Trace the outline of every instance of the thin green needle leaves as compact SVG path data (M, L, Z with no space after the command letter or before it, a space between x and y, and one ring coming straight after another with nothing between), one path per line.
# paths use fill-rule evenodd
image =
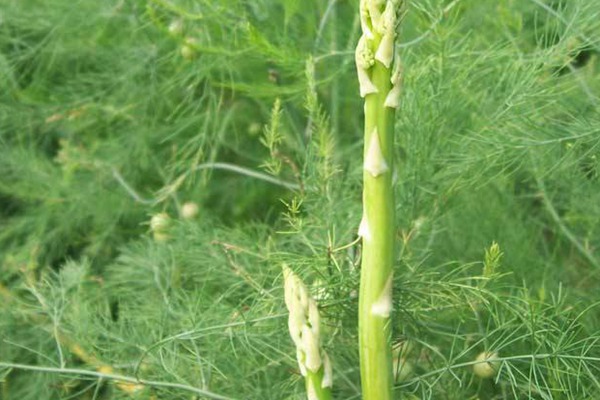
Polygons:
M0 368L23 370L37 372L82 376L93 377L100 379L105 379L136 384L158 388L170 388L188 392L203 396L210 399L221 400L234 400L234 398L224 396L198 388L187 385L175 383L140 379L133 377L116 374L99 372L82 369L62 368L27 365L15 363L10 363L0 362Z

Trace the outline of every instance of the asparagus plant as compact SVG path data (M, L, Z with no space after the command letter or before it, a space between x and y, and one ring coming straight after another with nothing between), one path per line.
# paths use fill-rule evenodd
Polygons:
M357 45L355 57L361 97L365 98L365 112L363 214L358 233L363 238L359 310L359 343L363 400L386 400L392 398L393 371L390 338L390 314L392 310L392 293L395 227L393 181L393 144L394 112L399 105L401 73L399 57L395 52L396 31L402 0L360 0L360 15L362 34Z
M303 282L287 266L283 266L284 280L285 302L289 312L288 326L291 337L296 346L298 364L301 374L305 377L306 389L308 400L331 400L332 370L330 360L320 344L320 317L316 302L311 296Z

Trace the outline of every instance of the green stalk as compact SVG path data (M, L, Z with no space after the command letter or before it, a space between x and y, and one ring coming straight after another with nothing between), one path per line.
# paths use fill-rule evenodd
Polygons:
M318 372L314 373L309 370L307 371L307 375L305 380L306 384L306 389L308 396L308 400L332 400L331 387L323 387L324 367L321 367Z
M357 48L356 58L361 94L365 99L365 109L363 217L359 231L363 241L359 306L359 343L363 400L392 400L393 370L391 344L391 327L393 262L395 254L395 206L393 184L393 173L394 113L397 106L400 86L399 57L393 57L397 14L400 6L400 0L361 0L361 18L363 34Z
M364 212L369 224L371 239L363 237L361 273L359 304L359 330L362 390L364 399L382 400L391 399L392 371L390 317L383 315L377 315L372 312L373 305L380 300L381 296L391 295L386 292L386 285L391 277L394 252L394 199L391 170L375 178L366 170L363 175L364 182L363 197ZM393 111L382 110L382 95L375 94L367 96L365 122L366 129L365 134L365 157L373 132L372 127L377 127L382 152L391 165L392 154L393 132L389 122L393 120ZM382 66L376 65L374 73L382 77L381 82L385 81L389 82L389 75Z

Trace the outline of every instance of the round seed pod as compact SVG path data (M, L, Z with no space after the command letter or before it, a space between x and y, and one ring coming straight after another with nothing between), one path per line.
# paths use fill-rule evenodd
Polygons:
M174 20L169 24L168 29L169 33L174 36L178 36L182 35L183 31L183 22L181 19L177 19L175 20Z
M487 379L495 377L499 369L500 365L500 361L487 361L489 360L498 358L498 353L494 352L482 352L477 356L475 360L477 362L473 366L473 370L475 375L483 379Z
M197 215L199 211L199 209L198 205L194 202L188 202L184 203L181 209L181 215L183 219L189 220L194 219Z
M190 37L186 37L180 51L183 58L189 61L195 58L197 54L196 46L198 42L195 38Z
M167 232L171 224L171 219L168 214L163 212L153 215L150 222L150 227L153 234L154 239L159 242L163 242L167 240L168 236Z
M252 122L248 127L248 132L251 136L255 136L259 135L262 131L263 127L264 126L257 122Z

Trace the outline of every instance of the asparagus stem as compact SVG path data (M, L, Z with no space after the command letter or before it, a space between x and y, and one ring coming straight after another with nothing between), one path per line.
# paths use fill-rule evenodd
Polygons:
M305 378L307 395L308 400L332 400L331 390L330 386L323 387L324 373L324 367L321 367L316 373L310 372L312 371L307 371L306 380Z
M357 48L356 59L361 94L365 99L365 110L363 215L359 231L363 241L359 309L359 343L363 400L392 400L393 370L391 348L391 335L390 314L392 310L392 286L395 227L395 209L393 185L393 171L394 111L397 106L400 87L399 58L394 56L395 24L401 0L361 0L361 18L363 33Z

